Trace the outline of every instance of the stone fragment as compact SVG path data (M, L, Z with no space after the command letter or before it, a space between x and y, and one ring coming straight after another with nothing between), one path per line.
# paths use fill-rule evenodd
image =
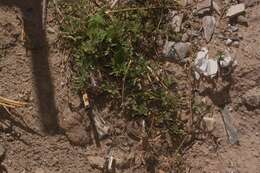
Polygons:
M190 37L188 33L184 33L182 36L182 41L184 42L188 42Z
M237 66L237 61L231 57L228 51L225 51L224 55L223 56L219 61L219 64L221 68L226 68L231 67L235 68L233 67Z
M230 46L232 43L234 41L228 38L225 43L225 45Z
M93 112L94 116L93 118L97 131L99 139L102 139L109 135L110 127L108 125L101 116L99 112L96 110L94 111Z
M172 11L171 14L171 20L170 24L172 28L172 30L173 28L175 32L180 32L181 30L182 23L184 15L182 14L177 14L177 13L176 11Z
M260 109L260 87L256 87L246 92L242 97L243 103L249 108L258 109L256 108Z
M212 132L215 128L215 126L216 122L214 118L210 117L203 117L203 122L204 120L205 126L207 131Z
M166 41L164 45L163 50L162 52L164 57L167 58L173 58L175 59L177 55L176 54L175 49L174 51L173 45L176 43L171 41L166 40Z
M225 128L229 142L231 143L229 144L238 144L239 142L238 130L237 130L233 124L229 107L227 106L225 106L224 109L221 110L223 122L225 126Z
M229 25L228 31L231 32L237 32L239 29L240 28L234 25L230 25L229 23L228 27Z
M103 169L105 165L106 160L103 158L99 156L88 156L88 160L92 168L99 169L99 170L103 170Z
M234 41L232 45L237 48L238 48L240 44L239 41Z
M185 59L191 52L191 43L185 42L187 43L182 42L174 43L176 42L167 41L166 42L163 49L163 53L164 57L169 58L175 60L181 61Z
M239 3L241 4L233 5L227 10L226 16L232 18L232 17L237 16L243 13L244 11L245 13L245 4L243 3Z
M197 13L201 15L206 14L204 13L210 12L210 11L212 7L212 0L204 0L197 3Z
M203 34L206 41L207 42L209 42L210 41L215 30L216 22L215 18L212 16L204 16L202 20Z
M218 4L214 1L212 3L213 8L217 13L219 16L221 14L221 10Z
M174 47L175 50L178 57L178 59L182 60L188 56L191 52L191 43L187 43L179 42L175 44Z
M217 73L218 69L218 64L216 60L210 59L208 61L207 67L206 76L215 77Z
M195 76L197 80L201 78L200 77L201 75L212 78L215 77L218 71L218 64L217 60L209 59L208 56L208 49L206 48L202 48L201 51L199 51L195 60L194 63Z

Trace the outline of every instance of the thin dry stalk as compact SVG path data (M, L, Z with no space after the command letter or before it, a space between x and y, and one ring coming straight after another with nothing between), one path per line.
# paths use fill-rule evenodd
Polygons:
M12 108L16 108L21 107L26 105L26 103L24 102L17 101L5 98L0 96L0 106L2 106Z

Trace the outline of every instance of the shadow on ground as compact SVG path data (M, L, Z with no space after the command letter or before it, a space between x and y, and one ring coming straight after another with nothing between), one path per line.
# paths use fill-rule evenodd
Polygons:
M55 133L57 129L58 125L57 120L57 111L55 103L53 82L52 81L48 59L48 55L49 53L44 24L42 17L43 12L42 5L42 0L0 0L0 6L4 6L15 7L20 9L22 13L22 17L24 26L24 30L26 35L26 44L27 50L30 50L31 55L32 67L32 71L34 82L34 86L36 91L38 104L38 108L43 127L43 131L49 134Z

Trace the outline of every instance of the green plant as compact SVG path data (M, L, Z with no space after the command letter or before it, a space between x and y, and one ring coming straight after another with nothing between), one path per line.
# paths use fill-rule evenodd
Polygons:
M79 8L70 6L65 19L61 29L63 38L65 38L71 50L72 56L72 63L75 74L74 77L75 85L78 91L91 93L95 96L105 94L113 100L123 112L131 117L141 116L148 117L156 117L157 122L166 125L174 134L180 134L180 124L176 117L179 107L180 100L177 93L172 91L176 84L174 77L162 68L160 63L153 58L156 53L156 40L160 34L164 32L166 26L162 16L167 12L167 9L135 10L110 14L103 8L96 10L94 14L90 15L80 15L79 11L74 12L75 9L79 10Z

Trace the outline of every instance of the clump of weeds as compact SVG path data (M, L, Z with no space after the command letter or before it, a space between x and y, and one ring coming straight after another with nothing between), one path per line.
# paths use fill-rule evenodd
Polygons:
M179 136L183 135L182 124L177 118L177 114L180 108L181 100L176 90L176 81L174 75L162 68L163 62L158 61L158 50L160 38L164 38L170 32L166 19L170 8L176 8L176 4L171 1L158 1L154 0L142 3L124 4L116 8L110 9L108 5L104 3L97 4L87 0L83 0L69 4L64 2L60 4L62 11L64 15L61 24L61 35L71 53L71 62L74 73L73 79L75 88L79 93L88 93L92 99L101 95L107 97L114 106L129 118L134 118L143 117L149 120L153 117L156 125L166 128L174 136Z

